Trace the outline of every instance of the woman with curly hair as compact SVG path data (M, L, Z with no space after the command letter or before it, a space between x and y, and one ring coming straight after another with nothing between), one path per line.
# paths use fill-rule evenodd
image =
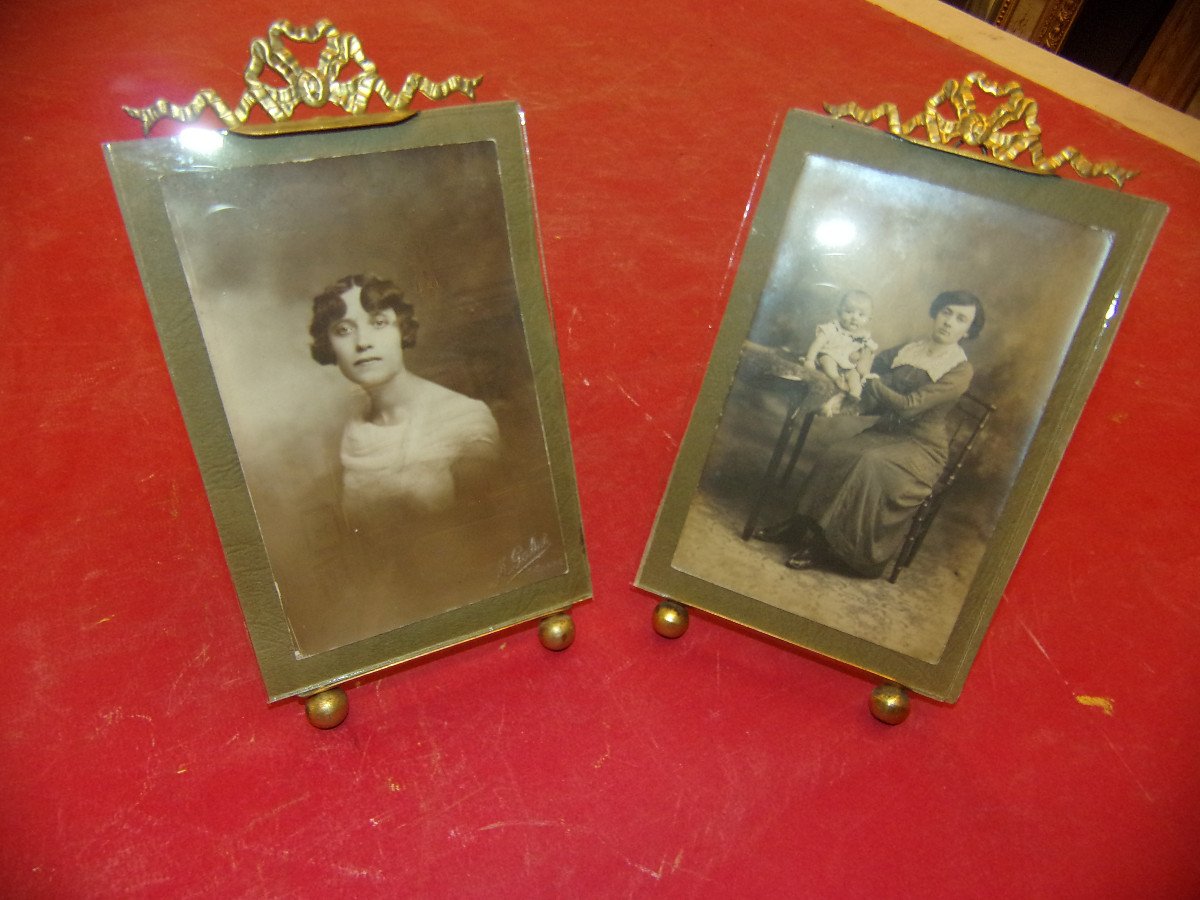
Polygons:
M336 365L345 377L363 389L369 401L363 414L350 420L343 431L340 453L343 472L343 510L350 525L355 531L449 511L463 492L463 484L478 479L499 456L499 436L496 422L486 404L415 375L405 367L404 351L415 346L418 327L412 306L394 283L366 273L344 277L314 297L311 329L313 358L320 364Z

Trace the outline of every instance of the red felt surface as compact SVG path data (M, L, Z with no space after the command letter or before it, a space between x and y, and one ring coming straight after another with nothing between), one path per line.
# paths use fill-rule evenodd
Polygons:
M28 3L6 10L0 224L0 349L4 710L0 752L0 883L6 896L752 896L1195 896L1200 889L1200 779L1193 725L1198 663L1196 486L1200 165L1034 85L1047 133L1144 171L1130 189L1173 207L1126 319L957 706L915 700L910 722L888 729L866 714L867 680L700 614L682 640L665 642L649 628L654 599L630 587L723 310L730 253L777 116L790 105L819 110L822 101L895 99L912 111L947 77L1001 69L859 0L711 4L504 0L484 4L168 3ZM324 14L360 36L385 76L486 72L480 99L518 99L524 106L596 596L576 610L578 641L565 654L547 653L529 626L390 673L351 690L351 718L332 733L309 728L298 703L268 707L98 145L139 134L118 107L209 87L236 98L248 42L281 14L306 23ZM1113 715L1077 702L1077 695L1112 697Z

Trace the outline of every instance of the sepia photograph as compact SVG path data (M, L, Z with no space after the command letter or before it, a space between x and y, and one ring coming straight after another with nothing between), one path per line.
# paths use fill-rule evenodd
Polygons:
M918 147L869 129L794 111L788 118L754 219L710 366L639 574L639 585L950 700L956 695L1101 362L1164 210L1152 203L1058 178L1042 178Z
M553 334L543 291L519 109L512 103L435 111L390 128L265 140L207 133L109 145L114 175L176 389L268 687L274 700L569 606L589 589Z
M166 206L215 377L288 620L301 654L331 649L565 570L562 541L515 288L495 144L485 141L171 176L162 182Z
M839 161L811 160L795 189L775 259L672 564L682 570L905 654L934 663L939 659L1110 245L1113 235L914 180ZM916 517L940 484L942 491L920 521ZM909 536L915 553L906 561L898 559ZM782 435L785 439L773 472L770 463Z

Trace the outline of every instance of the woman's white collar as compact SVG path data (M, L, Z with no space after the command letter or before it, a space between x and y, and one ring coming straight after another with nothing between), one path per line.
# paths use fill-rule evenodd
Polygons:
M893 360L892 367L909 366L925 371L933 381L937 381L954 368L968 360L960 344L939 344L929 340L923 340L904 345Z

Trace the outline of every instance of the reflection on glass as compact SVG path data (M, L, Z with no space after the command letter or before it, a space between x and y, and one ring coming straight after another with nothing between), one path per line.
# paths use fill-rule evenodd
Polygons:
M844 218L839 217L822 220L814 227L814 238L817 245L829 249L840 249L852 244L857 236L858 231L854 223Z
M182 146L191 152L208 155L214 154L221 150L224 142L223 135L217 131L205 128L191 126L182 130L179 135L179 140Z

